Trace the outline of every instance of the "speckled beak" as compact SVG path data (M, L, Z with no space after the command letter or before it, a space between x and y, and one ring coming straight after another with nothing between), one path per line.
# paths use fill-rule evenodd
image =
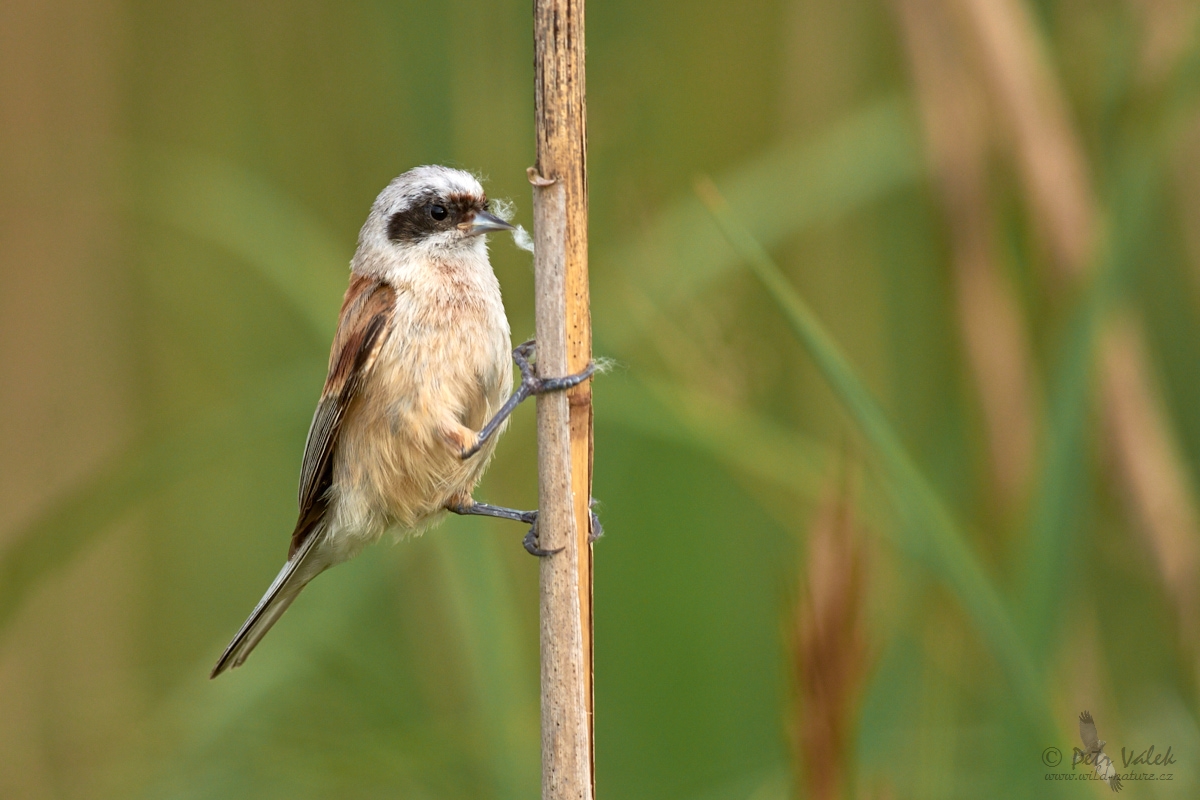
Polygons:
M471 220L462 223L458 226L469 236L473 236L497 231L514 230L515 227L502 219L486 211L480 211L475 213Z

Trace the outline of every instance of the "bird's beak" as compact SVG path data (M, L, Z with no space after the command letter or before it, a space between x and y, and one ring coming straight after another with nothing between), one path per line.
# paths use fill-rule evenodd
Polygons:
M464 231L467 236L474 236L491 232L506 230L514 230L515 226L486 211L480 211L475 213L471 220L460 224L459 228Z

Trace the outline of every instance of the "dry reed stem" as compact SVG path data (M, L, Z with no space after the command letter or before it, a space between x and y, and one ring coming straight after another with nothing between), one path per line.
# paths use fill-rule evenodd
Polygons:
M1034 224L1050 247L1056 265L1067 277L1079 278L1091 262L1097 225L1085 156L1070 122L1068 110L1032 20L1022 0L943 0L960 9L982 54L981 63L1015 141L1018 165L1030 201Z
M1192 634L1196 633L1197 613L1197 586L1200 575L1200 539L1196 532L1200 528L1189 490L1188 477L1161 408L1161 402L1146 369L1145 349L1139 327L1128 315L1117 319L1105 333L1103 380L1107 402L1104 409L1105 418L1120 475L1132 497L1139 526L1154 557L1155 564L1177 608L1183 629Z
M589 539L592 456L591 381L565 392L543 395L538 398L539 484L539 535L542 548L563 550L540 561L542 723L542 800L590 800L594 795L594 763L592 745L592 551ZM534 8L537 166L529 172L534 187L537 366L540 376L559 376L584 370L591 359L591 334L588 284L585 84L584 79L584 0L536 0Z
M971 370L978 387L998 494L1006 506L1012 506L1028 483L1034 454L1034 402L1030 348L1014 293L996 260L987 182L987 113L976 81L960 51L940 0L894 0L922 116L929 159L935 173L949 227L953 256L958 318Z
M865 586L861 540L845 479L833 481L809 531L806 587L796 612L793 634L794 669L800 709L796 735L800 763L804 766L805 795L816 800L832 800L842 795L857 700L866 671L867 653L864 622Z

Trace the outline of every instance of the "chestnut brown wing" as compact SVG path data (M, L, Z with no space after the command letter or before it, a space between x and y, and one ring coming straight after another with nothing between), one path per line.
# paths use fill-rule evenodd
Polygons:
M332 347L328 375L309 432L302 463L299 490L299 518L292 536L289 558L297 552L306 539L321 522L328 504L328 492L332 479L333 459L342 422L346 412L373 366L376 356L387 337L395 306L395 291L388 285L376 279L354 274L343 302Z

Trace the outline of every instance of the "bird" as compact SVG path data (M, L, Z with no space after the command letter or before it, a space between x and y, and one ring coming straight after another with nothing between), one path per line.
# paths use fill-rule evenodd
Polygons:
M531 525L523 544L534 556L554 555L537 545L536 513L475 502L472 496L514 408L528 396L570 388L590 378L595 364L574 375L550 379L535 376L536 343L530 340L513 350L499 283L489 261L485 234L515 228L493 212L478 178L468 172L439 165L412 168L391 181L378 195L360 232L330 354L327 376L308 434L300 470L299 513L284 566L214 666L210 678L241 664L309 582L328 568L351 559L390 528L401 536L418 534L452 512L516 520ZM521 382L513 392L513 361L520 367Z
M1099 739L1096 725L1089 711L1084 710L1079 717L1079 730L1084 747L1082 759L1085 764L1093 764L1096 775L1102 780L1106 781L1113 792L1119 792L1122 787L1122 782L1110 757L1102 751L1107 741Z

